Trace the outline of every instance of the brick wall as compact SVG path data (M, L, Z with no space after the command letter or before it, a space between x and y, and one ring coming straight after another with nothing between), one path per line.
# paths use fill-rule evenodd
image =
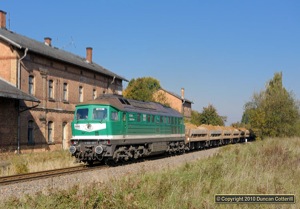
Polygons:
M7 151L8 151L10 146L14 144L15 146L17 143L17 118L18 114L17 109L18 100L9 99L5 99L1 97L0 98L0 152ZM16 150L16 145L15 148Z
M72 135L70 125L73 118L73 113L75 109L75 105L79 103L79 86L83 86L83 101L93 100L93 91L97 91L97 96L103 94L103 92L110 93L122 91L122 80L117 79L112 83L113 78L108 76L56 60L33 53L29 50L27 55L21 62L21 74L20 87L23 92L29 93L29 76L33 77L33 95L41 101L38 107L21 113L20 141L21 147L21 151L46 150L67 149L69 146L69 141ZM6 80L14 84L16 83L17 67L17 52L10 49L10 47L0 42L0 76ZM33 121L33 134L34 142L29 144L28 141L28 131L29 121ZM67 83L67 90L68 98L65 102L63 99L63 83ZM49 80L53 80L53 98L49 99ZM52 133L53 139L51 143L49 142L48 133L49 122L52 123ZM16 143L15 137L5 135L5 141L8 143ZM34 105L32 102L23 102L28 108ZM23 57L24 51L19 52ZM13 114L14 119L17 121L17 118Z
M160 94L161 96L162 94L165 98L165 102L169 104L170 106L171 107L181 113L184 112L184 117L188 118L187 119L191 118L191 109L192 111L191 103L189 102L184 102L186 103L182 104L182 99L177 97L172 94L169 93L162 89L161 89L157 91L154 96L155 97Z
M0 40L0 77L1 77L6 80L15 85L16 85L16 78L17 60L17 56L16 52L12 50Z

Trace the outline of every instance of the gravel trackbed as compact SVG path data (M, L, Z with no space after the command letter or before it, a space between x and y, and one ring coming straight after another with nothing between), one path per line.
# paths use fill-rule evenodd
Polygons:
M187 162L191 162L200 159L209 157L213 155L218 152L219 148L214 148L212 149L204 150L171 157L167 157L155 160L146 161L137 163L128 164L123 166L111 167L103 169L93 169L93 170L81 173L76 173L68 175L64 175L56 177L51 177L32 181L0 186L0 200L2 201L10 197L16 197L20 198L26 194L33 195L38 192L41 192L48 195L52 191L63 190L67 189L76 185L84 186L94 184L92 183L99 184L103 183L113 178L117 179L127 175L142 173L147 172L155 172L162 169L167 168L174 168L181 165L185 164ZM84 181L84 184L79 183Z

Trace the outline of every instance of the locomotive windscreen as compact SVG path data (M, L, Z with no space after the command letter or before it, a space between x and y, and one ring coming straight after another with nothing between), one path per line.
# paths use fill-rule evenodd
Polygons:
M88 118L88 108L83 108L81 109L77 109L76 118L78 120L83 120Z

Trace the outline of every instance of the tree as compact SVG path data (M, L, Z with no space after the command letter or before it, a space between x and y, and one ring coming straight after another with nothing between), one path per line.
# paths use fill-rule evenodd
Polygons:
M201 124L216 125L224 126L225 120L226 122L226 117L222 116L219 116L216 109L213 105L209 104L208 107L204 107L202 112L201 115L200 120Z
M159 82L158 80L151 77L142 77L144 78L139 78L130 80L127 87L124 91L123 93L124 97L132 99L140 100L145 101L154 101L153 94L161 87Z
M202 124L213 125L217 125L224 126L225 122L226 122L227 118L226 116L222 116L218 115L216 108L212 105L211 104L207 106L209 107L204 107L202 113L200 113L196 111L193 110L191 114L191 118L190 123L191 123L198 126Z
M198 126L201 125L201 113L200 113L196 111L192 110L191 114L191 118L190 122L193 124Z
M297 131L297 124L299 124L300 119L299 108L299 104L294 97L292 92L288 92L284 87L282 83L282 73L275 73L273 78L267 84L265 89L259 93L255 93L251 101L246 103L242 120L242 123L250 124L251 128L258 132L263 136L277 137L288 136L292 136L296 135Z

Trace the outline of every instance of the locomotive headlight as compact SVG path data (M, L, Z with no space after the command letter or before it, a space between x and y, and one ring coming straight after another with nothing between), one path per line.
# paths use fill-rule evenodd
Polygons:
M74 145L78 144L77 143L77 141L72 141L71 143Z
M69 150L71 154L74 154L76 151L76 147L74 146L70 146Z
M95 147L95 153L97 154L101 154L103 152L103 148L100 144L99 146Z

